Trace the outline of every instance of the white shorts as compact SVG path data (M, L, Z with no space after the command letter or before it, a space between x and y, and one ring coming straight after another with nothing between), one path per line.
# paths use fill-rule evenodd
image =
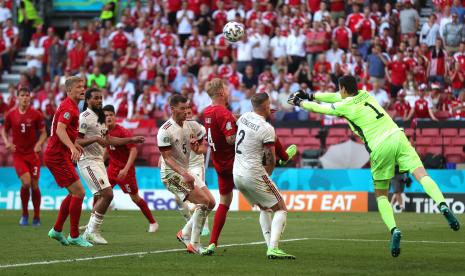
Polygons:
M197 166L193 167L189 167L189 171L192 175L196 175L198 177L204 182L205 182L205 171L204 166Z
M270 208L274 206L279 202L283 201L282 197L276 186L267 174L260 175L254 176L241 176L234 174L234 183L237 188L243 195L252 206L255 205L259 206L262 209L266 209Z
M186 201L188 196L192 190L183 180L182 176L175 172L161 172L161 179L166 188L172 193L176 196L182 201ZM194 185L198 187L198 188L202 188L206 186L204 182L195 174L191 174L194 179Z
M81 175L85 182L86 182L87 186L93 195L98 195L101 190L111 187L106 170L105 166L103 162L93 161L82 161L78 162L78 167Z

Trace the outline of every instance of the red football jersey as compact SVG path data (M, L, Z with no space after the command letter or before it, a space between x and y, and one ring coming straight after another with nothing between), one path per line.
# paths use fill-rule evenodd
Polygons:
M430 118L429 111L428 112L429 106L428 108L429 104L425 99L418 99L415 103L414 110L415 108L414 115L417 118Z
M129 153L131 148L136 147L133 143L120 146L114 146L110 145L107 147L109 155L109 166L120 168L124 168L126 164L129 157ZM113 137L124 138L133 136L128 130L121 126L117 124L113 129L109 131L108 135Z
M389 63L388 67L391 71L391 74L392 84L399 86L402 86L406 79L407 72L408 70L408 64L405 63L397 60L390 63Z
M70 151L66 145L62 143L56 133L58 122L66 124L66 130L67 134L72 142L74 143L78 135L79 119L79 110L77 104L68 97L60 104L53 118L49 142L45 151L45 155L49 158L54 159L63 159L63 157L70 158Z
M234 145L229 145L226 141L226 137L233 135L237 132L236 120L231 112L223 106L215 105L211 105L204 109L204 127L206 128L207 134L208 142L212 150L212 156L213 164L217 172L232 171L234 161L235 149Z
M396 101L394 105L394 109L395 109L397 113L397 117L403 117L408 115L410 111L411 108L408 102L404 101L402 102L400 101Z
M15 154L25 155L34 153L34 147L37 141L37 137L38 131L44 128L44 120L42 114L38 111L31 107L26 110L24 114L20 113L19 108L16 108L10 111L6 116L4 124L5 130L8 132L11 128L12 134L12 142L16 147Z

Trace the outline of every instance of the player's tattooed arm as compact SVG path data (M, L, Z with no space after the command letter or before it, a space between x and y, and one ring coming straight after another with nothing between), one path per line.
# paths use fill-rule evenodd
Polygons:
M235 145L236 135L237 134L234 134L226 137L226 142L230 145Z
M265 169L269 175L271 175L275 167L276 159L275 153L275 149L274 144L269 144L271 145L265 145L264 150L264 159L265 163L264 165Z

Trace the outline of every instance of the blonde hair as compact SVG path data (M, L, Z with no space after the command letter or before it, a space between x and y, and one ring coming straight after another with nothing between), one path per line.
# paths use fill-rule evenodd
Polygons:
M66 92L70 91L75 85L75 84L80 82L84 82L84 79L78 76L74 76L67 78L65 82L65 88Z
M225 84L223 80L224 79L217 78L213 78L211 81L207 82L206 87L207 94L212 98L214 97L224 88Z

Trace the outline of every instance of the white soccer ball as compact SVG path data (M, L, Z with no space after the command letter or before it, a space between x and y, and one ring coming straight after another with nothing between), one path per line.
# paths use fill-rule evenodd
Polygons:
M227 41L231 42L233 43L238 41L243 37L244 33L244 26L243 24L232 21L226 24L223 29L223 34Z

